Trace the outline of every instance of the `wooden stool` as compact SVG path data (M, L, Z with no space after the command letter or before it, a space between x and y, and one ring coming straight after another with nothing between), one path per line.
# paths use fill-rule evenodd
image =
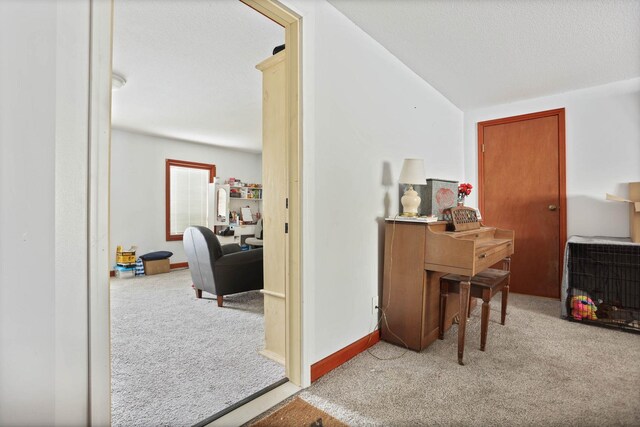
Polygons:
M441 294L440 303L439 339L443 339L444 333L444 324L448 294L451 292L460 294L460 306L458 336L458 363L464 366L463 359L466 322L469 311L469 305L470 297L482 298L481 339L481 351L485 350L490 310L490 299L500 291L502 292L501 325L505 324L510 279L509 264L510 259L505 259L506 270L488 269L472 277L450 274L440 277L440 290Z

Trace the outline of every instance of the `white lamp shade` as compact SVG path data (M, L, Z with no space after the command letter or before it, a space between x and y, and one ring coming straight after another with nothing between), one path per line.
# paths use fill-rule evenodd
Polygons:
M424 169L424 159L405 159L403 165L399 180L399 183L406 184L426 184L426 177Z

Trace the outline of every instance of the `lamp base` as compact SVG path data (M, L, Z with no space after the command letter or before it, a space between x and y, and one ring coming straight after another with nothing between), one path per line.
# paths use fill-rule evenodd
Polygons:
M418 216L418 208L422 199L418 195L418 193L414 190L412 185L408 185L408 186L401 200L403 207L403 211L402 216L411 217Z

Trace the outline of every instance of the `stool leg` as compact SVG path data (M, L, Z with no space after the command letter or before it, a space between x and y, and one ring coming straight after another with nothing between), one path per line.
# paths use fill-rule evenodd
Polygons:
M482 308L481 327L481 351L485 351L487 337L488 327L490 312L490 308L491 290L484 290L482 298L483 300Z
M505 323L507 311L507 307L509 291L509 286L510 278L509 276L507 283L502 290L501 296L502 300L501 309L501 324L504 325Z
M460 319L458 331L458 362L460 365L464 365L463 359L464 351L464 346L467 316L468 307L470 295L470 284L469 280L460 282L460 294L459 292L460 301L459 305L460 309Z
M440 287L440 304L439 329L438 338L443 341L444 332L444 328L446 312L446 308L448 296L448 284L444 282L441 282Z
M506 284L502 290L501 319L501 325L505 324L507 308L510 280L510 273ZM503 269L510 272L511 257L507 257L503 259Z

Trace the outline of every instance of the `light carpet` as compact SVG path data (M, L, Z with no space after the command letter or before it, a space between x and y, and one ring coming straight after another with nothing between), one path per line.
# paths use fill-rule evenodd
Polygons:
M264 347L263 295L257 291L227 296L223 308L218 308L214 297L205 293L203 299L196 299L188 270L179 270L164 274L111 280L112 400L112 425L117 426L185 426L192 425L276 382L284 377L284 367L257 353Z
M515 426L555 426L640 425L640 335L570 322L559 318L560 303L554 300L510 294L506 326L500 326L500 297L493 298L486 352L480 352L480 307L475 309L467 325L464 367L457 364L457 325L447 333L444 341L437 341L420 353L410 351L403 355L403 348L381 342L370 349L376 356L386 358L402 356L392 360L379 360L365 352L323 377L299 395L308 402L349 425L403 426L408 425Z

